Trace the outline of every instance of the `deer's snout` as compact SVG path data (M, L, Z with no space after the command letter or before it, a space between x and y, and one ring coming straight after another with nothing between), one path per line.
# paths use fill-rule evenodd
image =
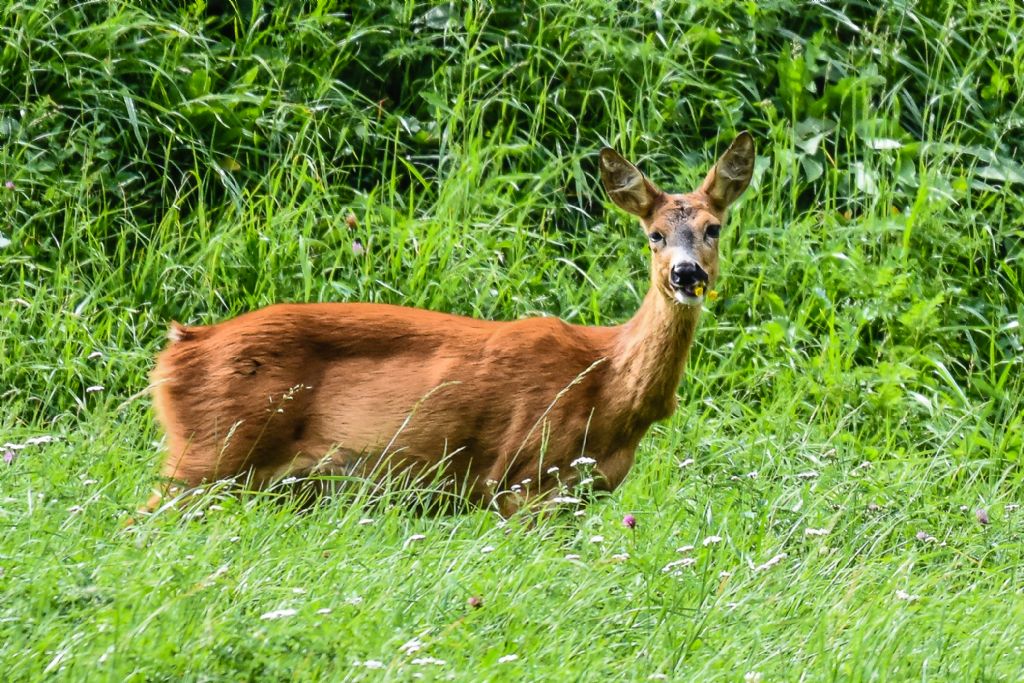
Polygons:
M707 272L696 263L692 261L683 261L672 266L670 277L670 281L673 287L687 294L693 295L693 291L696 286L702 286L707 284L709 279Z

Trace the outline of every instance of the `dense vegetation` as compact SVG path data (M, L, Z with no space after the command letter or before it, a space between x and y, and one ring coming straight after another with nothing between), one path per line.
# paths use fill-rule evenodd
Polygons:
M601 680L1016 680L1024 665L1024 416L1020 319L1024 310L1024 7L1004 0L677 2L261 3L0 0L0 656L8 680L337 680L346 679ZM274 301L386 301L503 320L542 313L585 324L622 322L647 289L644 241L632 219L611 207L596 180L596 151L614 145L666 189L690 190L737 131L753 131L761 151L754 182L723 234L721 300L707 304L676 417L652 430L624 487L583 514L523 529L484 511L433 519L352 493L300 515L271 495L207 496L202 523L168 511L122 530L121 523L155 482L159 435L141 391L170 319L207 323Z

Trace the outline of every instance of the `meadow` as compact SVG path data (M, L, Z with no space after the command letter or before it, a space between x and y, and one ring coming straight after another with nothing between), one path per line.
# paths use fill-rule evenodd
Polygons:
M1024 299L1024 7L1007 0L550 2L168 2L0 0L0 670L8 681L407 681L1017 681L1024 675L1024 356L1020 326ZM379 301L499 320L547 314L580 324L616 324L629 318L648 288L646 239L634 219L615 208L599 186L597 151L612 145L668 190L688 191L739 130L751 130L760 148L754 181L722 230L720 299L706 304L674 417L652 428L624 485L580 511L526 524L483 509L430 517L409 511L410 490L352 487L306 511L278 491L240 494L212 485L190 510L134 515L157 481L161 437L144 388L171 320L204 325L277 301Z

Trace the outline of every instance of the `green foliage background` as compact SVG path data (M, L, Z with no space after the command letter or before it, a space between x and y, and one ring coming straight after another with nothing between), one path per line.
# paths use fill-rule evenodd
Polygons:
M409 677L411 665L392 660L383 674L352 666L423 632L461 675L541 679L560 668L577 677L736 679L748 669L787 681L808 670L816 680L1009 680L1021 670L1021 519L1011 512L1023 495L1024 435L1021 398L1024 225L1024 7L1004 0L595 2L159 3L0 1L0 444L49 434L58 440L14 450L0 469L0 597L0 659L18 680L53 674L116 680ZM140 391L170 319L206 324L275 301L386 301L503 320L544 313L587 324L621 322L633 312L646 288L644 243L631 219L610 207L596 180L596 151L614 145L666 189L690 190L737 131L747 129L761 147L755 180L723 235L723 299L706 310L676 417L653 432L626 487L584 520L507 535L488 513L428 521L388 509L373 532L353 526L365 510L339 503L297 519L261 497L224 500L230 519L189 525L158 518L122 533L117 521L146 495L156 470L158 435ZM358 591L363 606L295 652L284 622L260 622L275 591L256 582L203 610L188 590L225 560L239 573L274 571L315 583L335 571L329 606ZM623 509L637 512L645 536L623 536L633 558L583 577L564 552L605 563L588 539L597 529L610 539ZM729 549L702 558L693 582L664 576L675 545L715 530ZM469 637L450 624L469 589L489 592L488 609L459 617L480 627ZM415 528L449 536L412 557L399 548ZM481 538L499 546L488 570L462 563ZM364 569L361 590L345 566L319 567L320 552L340 554ZM786 548L789 567L773 578L750 569ZM828 523L831 543L808 551L801 529ZM924 596L896 618L895 583ZM516 618L516 599L537 601L525 622ZM524 656L515 665L496 662L509 647ZM991 526L973 521L978 506L993 513ZM921 527L938 537L935 545L913 540ZM970 627L1001 635L970 642ZM111 583L114 569L139 578ZM846 590L852 604L825 597Z

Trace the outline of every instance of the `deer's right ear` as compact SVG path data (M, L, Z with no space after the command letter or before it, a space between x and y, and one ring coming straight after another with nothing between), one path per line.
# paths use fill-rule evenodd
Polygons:
M662 192L652 183L633 165L612 149L606 147L600 151L600 166L602 182L609 196L618 207L641 218L649 216L657 200Z

